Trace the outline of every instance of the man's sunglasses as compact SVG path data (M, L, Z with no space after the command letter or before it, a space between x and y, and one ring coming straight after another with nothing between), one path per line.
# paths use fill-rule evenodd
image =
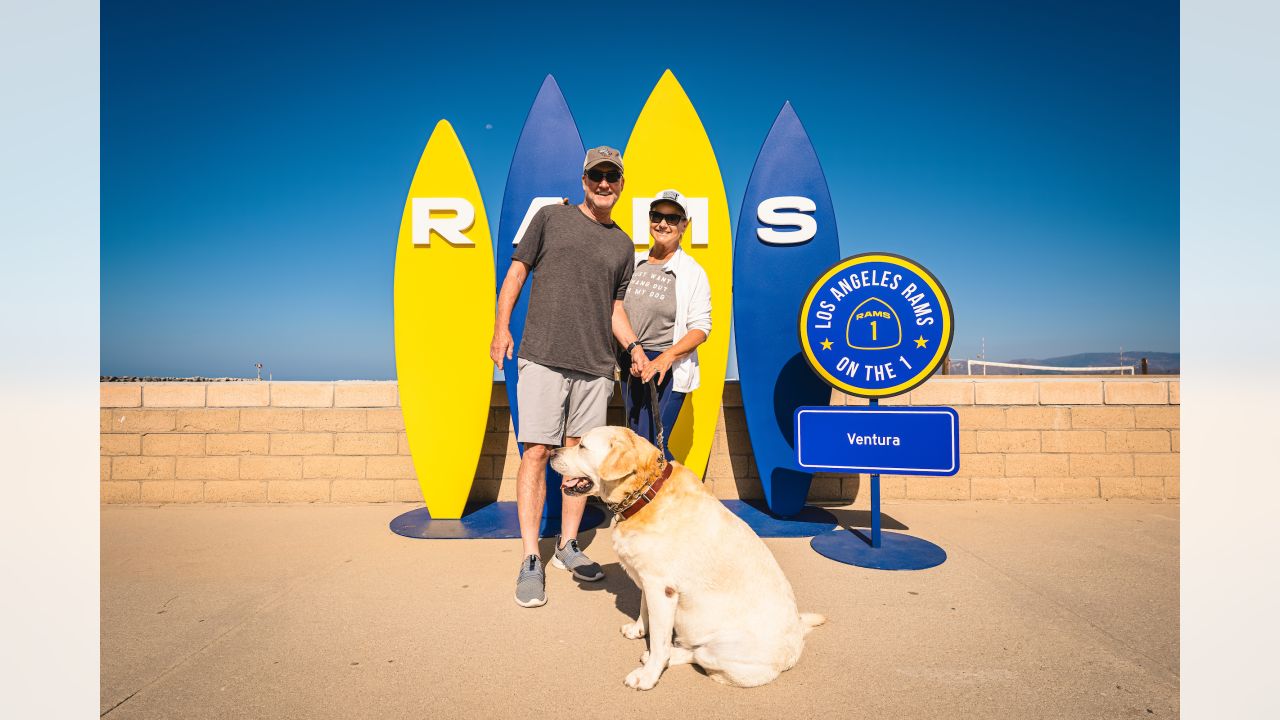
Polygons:
M585 172L588 179L592 182L599 182L603 179L610 183L617 183L622 177L622 171L603 171L595 169L590 169Z
M649 213L650 222L656 224L665 219L668 224L673 227L679 224L685 218L681 214L675 213L668 214L652 210Z

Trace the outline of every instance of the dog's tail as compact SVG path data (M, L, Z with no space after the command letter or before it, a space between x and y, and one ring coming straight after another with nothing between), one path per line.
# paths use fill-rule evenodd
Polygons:
M816 627L825 623L827 618L824 615L816 613L800 613L799 617L801 621L806 627L806 633Z

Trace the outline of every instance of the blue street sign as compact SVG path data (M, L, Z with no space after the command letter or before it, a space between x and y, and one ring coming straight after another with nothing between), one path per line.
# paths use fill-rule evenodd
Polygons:
M959 424L957 411L948 407L878 407L800 407L795 412L796 453L799 466L808 470L942 476L955 475L959 469Z

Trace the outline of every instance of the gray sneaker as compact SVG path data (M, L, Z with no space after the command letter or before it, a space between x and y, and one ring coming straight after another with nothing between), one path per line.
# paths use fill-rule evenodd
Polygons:
M523 607L537 607L546 604L545 583L545 574L541 562L537 555L528 555L523 559L517 582L515 597L516 603Z
M551 563L556 568L570 570L575 578L585 581L597 581L603 579L604 574L600 566L585 555L579 547L576 539L569 539L562 548L558 546Z

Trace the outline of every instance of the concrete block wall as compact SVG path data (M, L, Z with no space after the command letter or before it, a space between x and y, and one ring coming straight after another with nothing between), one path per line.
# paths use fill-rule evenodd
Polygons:
M101 383L101 496L104 503L283 502L421 502L394 382ZM957 408L961 423L961 470L955 478L882 476L882 491L885 501L931 500L1077 501L1118 499L1177 500L1179 493L1179 381L1175 378L991 378L954 376L936 377L910 394L887 400L884 404L945 405ZM721 498L760 498L762 493L736 384L729 384L705 480ZM471 493L474 501L514 500L518 459L504 387L495 383L487 427ZM810 501L868 504L866 477L820 474L813 479ZM609 423L622 424L620 402L615 393ZM867 404L862 400L832 393L832 404Z

